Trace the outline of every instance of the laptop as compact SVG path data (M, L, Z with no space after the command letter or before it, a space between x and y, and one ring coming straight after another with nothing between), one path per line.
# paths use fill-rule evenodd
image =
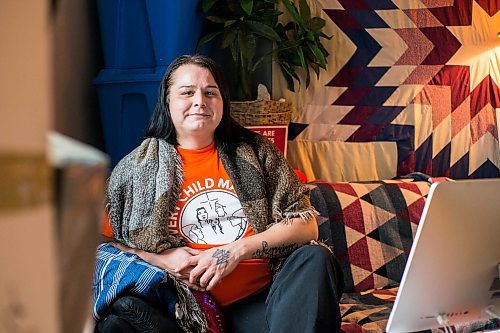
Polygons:
M500 194L500 177L495 179L463 180L436 183L432 184L421 218L404 272L395 302L386 327L387 332L411 332L462 324L484 320L500 314Z

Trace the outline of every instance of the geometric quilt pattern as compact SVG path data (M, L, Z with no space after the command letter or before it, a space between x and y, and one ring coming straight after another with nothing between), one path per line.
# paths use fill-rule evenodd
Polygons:
M391 287L393 288L375 289L359 293L344 293L340 306L342 321L341 327L343 332L348 333L380 333L385 332L389 316L394 304L399 287ZM475 321L458 325L451 327L452 332L459 333L484 332L497 332L500 326L500 320L486 320ZM430 330L420 331L420 333L441 333L446 331L442 327Z
M337 182L315 181L308 183L311 189L310 198L313 205L320 214L317 218L319 229L319 240L330 247L341 264L344 276L345 288L340 303L342 321L341 326L343 333L384 333L396 296L413 239L431 184L426 181L420 181L422 177L415 177L416 181L408 179L368 182ZM454 333L467 333L500 328L500 320L484 320L451 327ZM444 333L444 328L422 331L422 333Z
M309 88L290 125L290 140L329 141L342 141L362 144L372 142L395 142L397 146L397 174L402 175L417 171L433 176L459 178L500 177L500 152L499 135L500 113L500 38L496 36L500 31L500 1L496 0L355 0L321 0L320 11L334 35L327 47L331 53L325 79Z
M335 183L320 181L311 182L311 202L320 214L317 218L320 236L320 240L330 247L342 266L344 275L346 292L360 292L375 288L381 288L396 285L400 282L421 214L425 203L425 199L429 191L430 183L423 181L414 181L411 179L380 181L357 183L353 182Z
M340 307L341 309L342 321L341 328L346 333L379 332L384 332L394 302L397 294L398 287L383 289L377 289L362 293L345 293L342 298Z

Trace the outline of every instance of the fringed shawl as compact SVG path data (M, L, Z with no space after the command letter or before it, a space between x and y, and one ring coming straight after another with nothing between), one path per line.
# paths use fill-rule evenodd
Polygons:
M174 247L185 246L181 236L169 234L167 226L169 218L173 213L180 195L180 190L183 180L183 171L181 158L174 146L161 139L148 138L137 148L121 160L114 169L108 182L106 207L112 226L114 239L130 247L156 253ZM255 233L260 233L275 223L287 223L293 218L302 218L305 224L317 213L310 204L307 187L302 184L281 153L268 139L257 135L252 143L239 144L234 155L229 155L218 148L219 156L230 178L248 221ZM190 328L194 331L204 331L204 329L196 329Z

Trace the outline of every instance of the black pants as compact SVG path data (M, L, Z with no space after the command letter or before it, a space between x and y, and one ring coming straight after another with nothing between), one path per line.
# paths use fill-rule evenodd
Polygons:
M341 321L339 303L343 288L343 277L339 266L335 259L328 250L320 246L306 245L293 252L286 260L280 272L269 288L255 295L235 303L224 309L228 332L235 333L254 333L258 332L285 333L308 333L339 332Z
M339 266L335 259L328 250L320 246L306 245L293 252L286 260L280 272L271 285L263 291L235 303L223 309L227 326L227 333L258 333L263 332L278 333L308 333L339 332L341 320L340 316L339 303L343 288L343 277ZM95 332L106 333L123 332L121 333L156 332L175 333L180 331L174 320L145 302L134 297L127 296L119 299L113 304L110 315L99 322Z

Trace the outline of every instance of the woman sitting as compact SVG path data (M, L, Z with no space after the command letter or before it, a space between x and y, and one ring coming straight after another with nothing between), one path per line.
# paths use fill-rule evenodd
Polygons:
M208 331L206 321L191 320L203 315L199 307L193 306L193 293L206 292L214 299L224 314L227 332L331 332L340 330L339 302L343 281L340 270L330 251L314 242L318 236L316 212L310 204L307 189L300 181L277 148L267 139L240 126L230 116L229 90L221 70L215 62L204 56L180 56L171 63L162 81L158 100L145 140L116 166L108 182L107 197L107 212L113 231L114 245L124 251L136 254L145 261L164 270L173 279L180 302L174 319L143 299L127 296L127 300L119 299L115 302L116 313L112 312L98 323L96 332L144 332L144 325L154 323L161 330ZM135 308L147 318L148 324L120 314L120 306Z

